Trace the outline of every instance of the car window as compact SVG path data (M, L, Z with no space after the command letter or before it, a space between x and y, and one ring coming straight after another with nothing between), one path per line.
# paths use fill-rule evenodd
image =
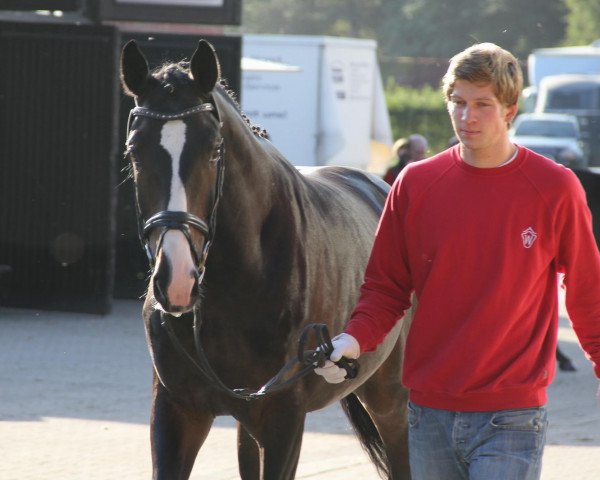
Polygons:
M576 137L577 135L575 127L571 122L551 121L545 120L525 120L518 124L515 129L515 135L522 136L535 136L558 137Z

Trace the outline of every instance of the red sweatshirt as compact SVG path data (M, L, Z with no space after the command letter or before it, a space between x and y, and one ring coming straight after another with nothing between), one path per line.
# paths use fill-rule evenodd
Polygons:
M600 377L600 257L594 238L584 191L572 171L522 147L513 161L501 167L486 169L472 167L461 160L457 146L426 160L411 164L403 170L390 191L378 229L358 303L345 331L357 339L363 352L375 349L410 305L411 293L415 292L419 304L407 339L402 382L409 388L411 401L423 406L460 411L482 411L540 406L546 403L546 387L554 377L558 319L557 273L564 273L567 310L582 346L594 363L596 375Z

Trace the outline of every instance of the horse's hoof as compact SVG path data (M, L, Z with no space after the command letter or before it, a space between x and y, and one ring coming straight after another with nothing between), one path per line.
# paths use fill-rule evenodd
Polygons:
M566 361L559 362L559 369L562 371L568 372L572 372L576 371L576 368L573 363L569 360L564 360Z

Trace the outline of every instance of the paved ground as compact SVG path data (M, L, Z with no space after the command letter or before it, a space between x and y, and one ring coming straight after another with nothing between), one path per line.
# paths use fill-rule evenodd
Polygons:
M66 480L149 479L151 470L148 443L148 420L151 365L145 344L139 302L118 301L111 316L99 316L0 308L0 480ZM576 373L559 373L550 390L549 413L551 423L542 476L542 480L597 480L600 476L600 413L596 406L594 395L597 384L589 364L582 355L567 320L562 318L559 338L564 351L573 358L578 368ZM349 478L374 479L379 478L361 449L340 409L335 406L309 416L297 479L345 480ZM235 451L235 434L232 421L224 417L218 420L197 460L192 479L229 480L238 478Z

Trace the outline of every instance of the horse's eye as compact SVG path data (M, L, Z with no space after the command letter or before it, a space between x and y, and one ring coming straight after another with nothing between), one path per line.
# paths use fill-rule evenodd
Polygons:
M211 160L211 163L217 163L220 159L223 142L223 139L221 139L216 143Z

